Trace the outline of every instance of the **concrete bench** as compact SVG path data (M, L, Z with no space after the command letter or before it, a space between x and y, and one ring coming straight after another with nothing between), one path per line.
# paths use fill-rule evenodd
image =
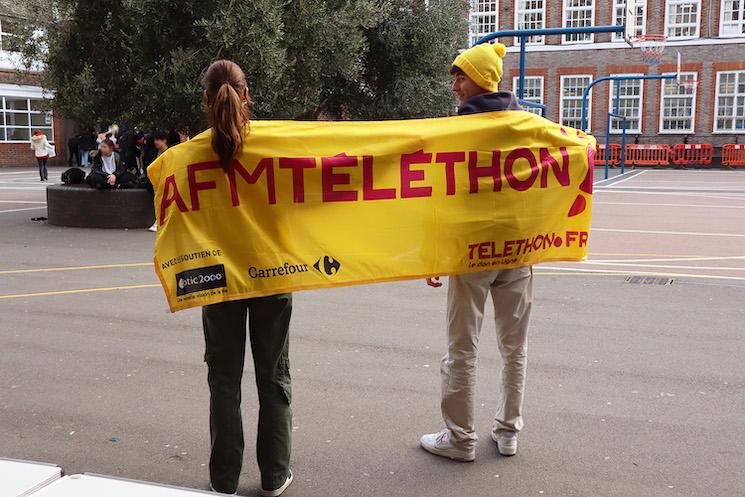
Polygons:
M113 228L117 229L130 228L148 228L154 223L155 219L152 195L144 189L97 190L85 184L81 185L70 185L58 184L47 186L47 195L48 221L50 225L89 228Z

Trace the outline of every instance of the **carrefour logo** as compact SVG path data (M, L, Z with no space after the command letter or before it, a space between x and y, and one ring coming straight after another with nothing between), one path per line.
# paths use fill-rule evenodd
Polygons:
M177 296L180 296L205 290L219 288L223 288L227 286L224 264L213 266L195 269L182 272L176 275L177 291Z

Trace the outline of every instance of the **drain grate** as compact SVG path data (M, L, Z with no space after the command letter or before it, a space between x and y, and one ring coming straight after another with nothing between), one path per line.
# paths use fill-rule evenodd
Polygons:
M628 283L633 284L656 285L672 285L675 279L661 277L641 276L629 276L624 280Z

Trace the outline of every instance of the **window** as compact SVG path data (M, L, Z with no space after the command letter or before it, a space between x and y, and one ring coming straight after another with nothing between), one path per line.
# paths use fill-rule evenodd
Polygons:
M627 132L634 133L641 133L642 124L643 100L643 80L625 80L620 82L620 92L619 113L626 117L626 126ZM610 87L609 112L615 112L617 82L611 80ZM621 134L622 130L622 120L618 119L611 119L611 133Z
M699 37L700 4L700 0L667 0L666 6L665 29L668 38L673 39L687 39Z
M45 134L50 142L54 141L52 118L52 113L42 110L42 100L22 97L9 97L0 97L2 105L0 119L0 141L9 142L29 142L33 131L38 130Z
M723 0L721 9L720 30L720 36L725 37L735 37L745 35L745 0Z
M473 45L479 39L498 30L498 0L471 0L470 24L469 33L470 44Z
M20 51L21 45L21 39L19 35L21 31L18 23L18 19L6 16L0 16L0 50L7 51Z
M646 0L636 0L636 29L635 36L639 36L646 33ZM626 0L614 0L614 25L626 25ZM612 38L613 41L624 41L624 33L613 33Z
M594 13L594 4L593 0L563 0L563 27L567 28L588 27L593 25ZM592 43L595 36L591 33L581 33L579 34L567 34L562 36L562 43Z
M541 29L545 28L545 5L544 0L516 0L515 19L515 28L520 30L525 29ZM526 44L544 44L544 36L533 36L526 38ZM521 39L516 37L515 44L519 45Z
M732 72L717 72L716 102L716 108L715 113L716 117L714 131L724 131L745 133L745 71L734 71Z
M692 133L694 129L696 90L695 86L692 88L687 88L678 84L676 80L667 79L662 81L660 121L660 133ZM686 80L698 80L697 73L681 73L681 79Z
M524 91L523 100L543 104L544 86L544 80L543 76L526 76L524 80ZM542 114L541 108L525 106L525 110L540 115ZM517 96L519 85L519 77L513 77L513 91Z
M565 76L561 76L560 101L560 124L569 126L577 129L581 129L581 111L583 90L592 82L592 76L588 75L569 75ZM589 94L587 104L587 131L591 130L592 98Z

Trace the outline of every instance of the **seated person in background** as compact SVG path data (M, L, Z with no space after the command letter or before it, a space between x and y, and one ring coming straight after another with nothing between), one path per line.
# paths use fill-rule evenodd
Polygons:
M99 152L94 158L91 172L86 180L90 185L97 189L110 189L124 187L128 186L131 181L130 175L126 173L124 165L118 153L114 151L114 143L109 139L104 139L99 146Z

